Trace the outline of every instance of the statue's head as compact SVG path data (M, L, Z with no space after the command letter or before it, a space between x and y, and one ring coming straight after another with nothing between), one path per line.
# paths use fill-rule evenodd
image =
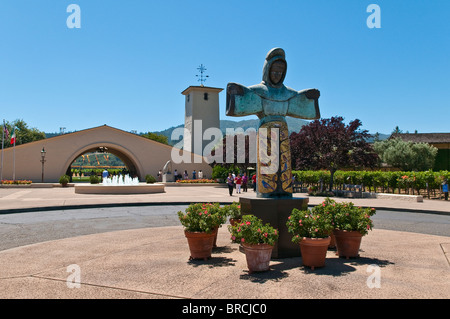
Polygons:
M265 84L275 88L280 88L283 84L284 79L286 75L287 65L285 58L285 53L283 49L279 48L274 48L268 52L264 65L263 70L263 81Z

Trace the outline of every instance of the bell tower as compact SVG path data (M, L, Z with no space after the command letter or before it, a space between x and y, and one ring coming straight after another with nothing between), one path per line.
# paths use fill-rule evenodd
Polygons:
M200 78L201 86L190 86L180 93L185 95L185 123L184 127L190 132L190 138L184 138L184 143L183 150L202 155L203 149L210 141L203 141L203 133L209 128L220 128L219 103L219 93L224 89L204 86L203 83L206 79L203 73L206 69L202 65L198 68L200 71ZM196 140L197 144L193 141Z

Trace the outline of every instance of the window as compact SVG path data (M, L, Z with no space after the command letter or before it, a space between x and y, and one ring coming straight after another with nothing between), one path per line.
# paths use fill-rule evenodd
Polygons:
M208 93L204 93L204 100L208 100Z

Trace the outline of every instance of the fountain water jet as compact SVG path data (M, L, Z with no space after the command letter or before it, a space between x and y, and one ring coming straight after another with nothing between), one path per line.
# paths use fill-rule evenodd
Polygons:
M75 193L82 194L140 194L161 193L165 192L164 188L164 184L156 183L154 184L140 183L138 177L132 178L128 174L123 176L121 175L115 175L111 177L104 178L101 184L83 184L75 185Z
M140 180L136 177L134 178L130 177L128 174L123 176L121 175L116 175L106 178L103 179L102 184L104 186L111 186L130 185L138 185Z

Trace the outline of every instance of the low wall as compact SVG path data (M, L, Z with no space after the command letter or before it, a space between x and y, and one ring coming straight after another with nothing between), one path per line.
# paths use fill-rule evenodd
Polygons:
M381 199L391 199L408 201L419 202L423 202L423 196L421 195L407 195L397 194L381 193L377 193L376 196L376 198Z
M109 186L105 186L101 184L83 184L75 185L75 193L82 194L140 194L161 193L165 192L164 185L159 183L151 184L142 183L137 185L127 185Z

